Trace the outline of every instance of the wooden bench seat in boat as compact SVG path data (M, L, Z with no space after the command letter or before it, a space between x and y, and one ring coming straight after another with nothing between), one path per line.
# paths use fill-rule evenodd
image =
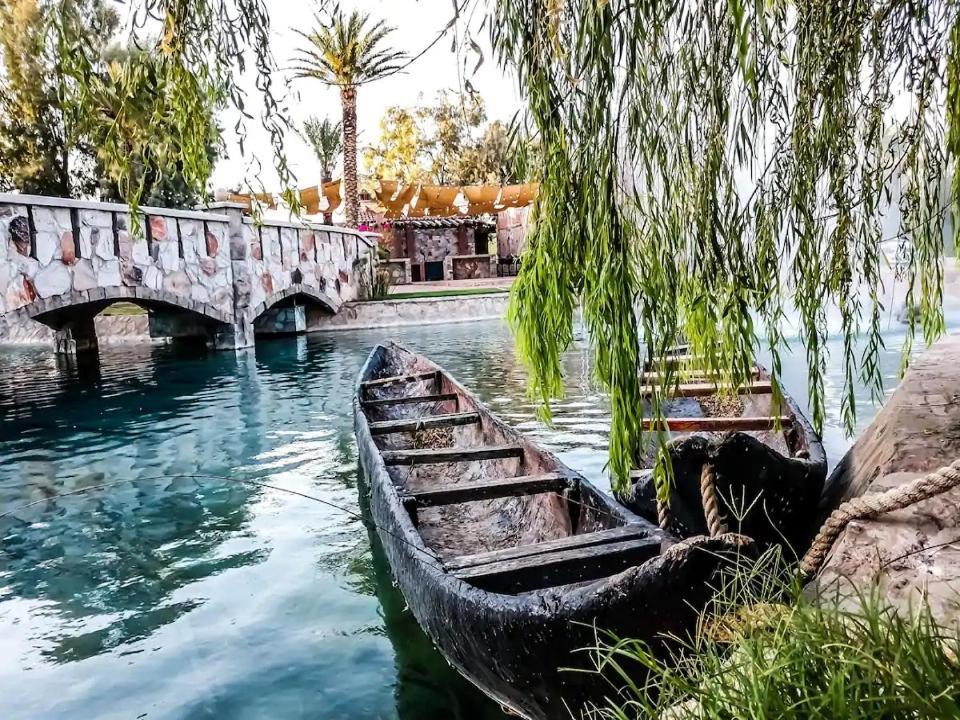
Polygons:
M643 424L643 430L654 430L661 426L673 432L718 432L735 430L746 431L772 430L778 425L784 428L791 426L794 420L792 416L774 417L667 417L664 423L651 419L644 419Z
M720 384L709 382L692 382L684 383L668 389L670 398L709 397L732 388L729 384ZM773 387L771 381L759 380L736 388L736 394L742 394L759 395L772 393ZM656 387L646 386L641 391L644 396L648 396L654 393L657 389Z
M651 537L657 531L652 525L629 524L608 529L574 535L547 541L455 557L444 562L445 568L450 571L482 566L505 561L544 555L551 553L578 548L598 546L633 539Z
M545 474L521 476L485 481L447 485L404 494L402 502L419 507L428 507L491 499L549 492L558 492L570 487L575 478L561 473L549 473Z
M486 591L504 593L518 593L594 580L610 576L645 562L660 553L662 538L654 536L530 555L456 570L452 573L455 577Z
M501 445L469 448L463 447L414 449L402 450L384 450L381 454L385 465L416 465L436 463L450 463L509 458L519 458L523 456L523 447L518 444Z
M376 388L394 384L419 381L429 379L439 379L439 371L428 371L403 375L392 376L365 381L360 384L363 389Z
M412 432L422 429L459 426L480 423L480 415L476 412L429 415L413 418L406 418L374 422L369 423L370 432L374 435L407 432Z
M391 398L383 398L362 400L361 403L364 407L379 407L400 404L414 404L450 401L457 401L459 396L454 393L439 393L435 394L416 395Z

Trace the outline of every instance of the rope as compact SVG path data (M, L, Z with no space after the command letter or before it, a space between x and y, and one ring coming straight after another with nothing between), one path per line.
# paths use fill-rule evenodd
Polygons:
M709 535L715 537L726 532L726 528L719 510L718 502L715 484L715 477L712 464L708 462L702 466L700 488L703 508Z
M875 493L850 500L840 505L830 516L819 531L813 543L801 561L800 568L804 577L808 579L815 575L825 560L834 542L850 521L872 519L889 512L899 510L942 493L960 485L960 458L948 466L943 467L905 485L879 493Z
M672 523L672 518L670 511L669 504L658 498L657 503L658 523L660 528L668 532Z

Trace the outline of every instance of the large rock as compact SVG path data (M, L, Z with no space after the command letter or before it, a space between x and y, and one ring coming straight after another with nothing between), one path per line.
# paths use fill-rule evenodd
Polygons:
M182 271L176 271L165 277L163 283L163 289L168 292L185 297L189 296L190 292L190 281L186 273Z
M64 265L74 265L77 260L76 247L73 232L65 232L61 234L60 243L60 258Z
M849 598L852 592L864 592L877 587L885 599L904 609L926 601L939 621L949 625L960 620L960 512L960 488L941 495L869 521L855 521L848 525L833 547L811 590L826 598ZM842 500L897 487L960 459L960 335L947 336L916 360L882 410L838 465L828 481L827 499L821 509L821 520Z
M17 216L10 221L8 229L11 245L11 251L25 257L30 256L31 248L31 242L28 219L24 216Z
M41 265L49 265L59 253L60 247L60 237L58 232L54 231L38 231L35 236L36 258Z
M122 285L121 268L121 262L117 259L112 259L102 263L95 270L98 287L116 287Z
M150 265L145 270L143 278L143 285L148 288L157 291L161 289L163 281L163 275L159 269L154 265Z

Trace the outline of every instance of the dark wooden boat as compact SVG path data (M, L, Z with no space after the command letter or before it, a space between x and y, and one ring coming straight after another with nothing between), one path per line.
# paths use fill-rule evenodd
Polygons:
M678 541L652 523L628 511L542 449L490 414L481 403L437 365L395 344L376 346L360 373L355 394L355 426L371 515L395 578L414 616L448 661L487 694L515 712L530 718L565 718L589 703L602 704L614 687L599 674L569 671L593 667L591 654L578 651L595 645L595 628L648 642L657 651L668 652L673 641L693 628L699 610L709 601L721 567L744 549L742 538L731 535Z
M824 488L827 466L823 444L792 397L785 394L776 400L770 376L763 368L756 368L751 382L732 393L718 394L718 385L696 371L696 360L681 354L666 360L677 365L677 375L686 379L676 384L667 405L667 425L672 437L667 446L673 470L669 511L671 532L683 538L709 533L705 515L702 484L704 467L711 471L724 530L741 533L762 544L779 543L802 555L816 524L816 509ZM652 468L658 444L652 437L638 455L631 490L617 498L638 514L656 523L658 518ZM653 386L663 368L650 367L647 376Z

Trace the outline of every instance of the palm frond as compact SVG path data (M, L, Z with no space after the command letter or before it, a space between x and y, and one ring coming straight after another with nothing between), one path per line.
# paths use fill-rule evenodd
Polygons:
M314 15L314 28L308 31L294 30L304 40L292 59L294 77L318 79L327 84L343 87L349 87L372 81L401 70L408 57L407 53L384 46L394 29L382 20L372 21L369 14L353 11L347 16L337 4L326 21L318 15Z

